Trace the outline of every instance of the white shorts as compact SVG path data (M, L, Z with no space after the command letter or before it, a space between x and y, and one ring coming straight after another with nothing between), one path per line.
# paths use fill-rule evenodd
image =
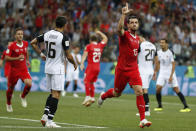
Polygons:
M65 78L64 74L46 74L46 83L47 81L46 85L47 83L47 88L51 90L59 91L63 91L64 89L64 84Z
M68 71L66 74L66 81L78 80L79 78L79 72L77 71Z
M169 75L163 75L159 74L156 85L159 85L163 87L167 84L168 84L171 85L172 88L174 87L178 87L178 83L176 75L177 74L173 74L173 75L172 83L170 84L169 81Z
M154 74L150 73L148 74L140 74L142 81L142 89L148 89L153 75Z

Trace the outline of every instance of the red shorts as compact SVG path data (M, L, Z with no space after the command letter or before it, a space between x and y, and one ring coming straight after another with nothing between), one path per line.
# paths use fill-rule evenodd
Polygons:
M134 85L138 85L142 86L142 82L138 68L137 70L129 71L123 71L117 68L116 67L115 74L114 89L116 93L122 93L122 92L126 86L128 82L130 86Z
M8 87L14 87L19 79L20 79L24 82L25 79L32 79L28 71L24 72L16 72L10 71L9 75L8 76Z
M100 69L87 68L84 75L84 82L96 82L97 79L100 71Z

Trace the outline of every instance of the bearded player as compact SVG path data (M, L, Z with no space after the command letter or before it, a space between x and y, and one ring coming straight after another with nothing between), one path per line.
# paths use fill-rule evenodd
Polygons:
M118 29L117 29L119 36L119 53L118 62L115 71L115 75L114 88L109 89L107 92L101 94L98 100L98 104L100 107L107 98L118 97L120 96L126 85L128 83L135 92L136 96L136 101L137 107L139 111L140 117L140 121L139 126L143 129L146 125L148 127L152 124L151 122L146 120L145 117L145 104L143 96L142 86L142 82L139 71L137 61L139 46L139 36L136 35L136 31L138 30L139 24L138 18L136 16L130 15L128 19L127 24L128 29L126 32L124 29L124 24L125 18L128 14L132 12L133 10L128 8L128 3L126 3L126 6L122 8L122 14L118 24Z
M20 79L24 82L25 86L23 92L20 96L21 100L21 103L23 107L27 107L26 95L28 94L31 88L32 82L31 76L30 75L28 71L27 65L31 65L29 63L28 49L27 51L28 46L28 42L23 40L23 31L21 28L17 28L15 31L15 41L10 45L6 51L5 60L10 62L10 71L8 77L8 88L6 93L7 99L7 105L6 105L8 113L9 112L13 112L13 109L11 104L11 100L14 88L18 80Z

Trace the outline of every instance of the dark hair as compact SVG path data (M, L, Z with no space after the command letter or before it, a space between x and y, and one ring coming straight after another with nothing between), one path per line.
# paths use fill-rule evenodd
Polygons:
M167 43L168 43L168 40L166 38L162 38L161 40L160 38L160 41L163 40Z
M58 16L56 19L56 27L58 28L62 28L66 23L66 18L63 16Z
M98 39L96 35L91 35L90 37L90 41L97 41Z
M23 31L22 27L17 27L19 28L16 28L14 33L16 34L18 30L19 31Z
M127 19L127 23L129 23L129 20L132 19L138 19L139 22L139 18L134 14L130 14L132 15L129 15Z

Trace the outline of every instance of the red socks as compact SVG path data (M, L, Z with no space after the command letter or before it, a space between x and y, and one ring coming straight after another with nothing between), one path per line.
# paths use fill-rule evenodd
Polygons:
M26 98L25 97L29 92L31 88L32 87L29 87L25 86L23 92L21 96L22 98Z
M90 92L89 83L87 82L85 82L85 88L86 96L90 96Z
M144 118L145 120L145 104L144 100L143 95L139 95L141 96L137 96L136 101L137 107L139 111L140 116L140 120L141 122Z
M6 92L7 100L7 104L10 105L11 105L11 100L13 92L13 89L12 89L8 87L8 90Z
M90 84L90 96L93 97L94 97L95 93L95 89L94 84Z
M112 88L110 89L101 96L102 100L106 100L104 99L109 98L114 97L114 93L113 95L114 88Z

